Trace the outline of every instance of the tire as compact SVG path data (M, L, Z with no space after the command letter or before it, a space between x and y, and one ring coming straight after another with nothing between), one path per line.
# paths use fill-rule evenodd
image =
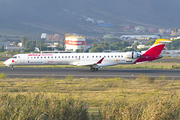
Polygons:
M95 68L90 68L90 71L93 72L95 71Z

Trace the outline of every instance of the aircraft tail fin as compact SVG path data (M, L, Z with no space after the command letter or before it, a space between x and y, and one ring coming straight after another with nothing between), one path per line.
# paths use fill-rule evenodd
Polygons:
M159 56L161 53L163 49L167 43L171 42L171 40L165 39L157 39L155 43L142 55L145 56L155 56L159 57Z

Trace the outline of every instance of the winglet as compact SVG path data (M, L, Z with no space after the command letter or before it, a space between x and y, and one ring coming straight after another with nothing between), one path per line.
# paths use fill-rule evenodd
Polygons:
M102 60L103 62L104 57L96 63L97 64L101 64Z

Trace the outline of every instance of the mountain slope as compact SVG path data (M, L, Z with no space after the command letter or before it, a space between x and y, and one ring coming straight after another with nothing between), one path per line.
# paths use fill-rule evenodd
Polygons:
M0 30L7 29L16 30L22 32L22 33L35 32L39 33L44 32L55 32L63 34L67 32L74 32L78 33L81 32L85 32L82 28L87 28L87 31L92 29L97 27L96 26L79 19L81 16L85 15L91 18L105 20L103 21L114 23L116 27L115 26L115 31L119 25L124 25L131 24L151 26L171 28L172 27L176 27L176 28L180 27L180 16L179 18L180 11L178 8L180 4L180 0L175 0L171 1L167 0L147 0L149 1L141 0L120 0L122 1L116 0L88 0L90 1L82 0L75 0L77 1L69 0L33 0L29 1L23 0L0 0Z

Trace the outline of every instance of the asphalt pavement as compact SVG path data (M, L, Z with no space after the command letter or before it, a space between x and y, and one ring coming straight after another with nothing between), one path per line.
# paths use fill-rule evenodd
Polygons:
M92 72L87 68L15 68L14 72L13 70L12 72L11 68L6 67L4 68L0 68L0 73L5 73L8 77L13 78L19 77L28 78L43 77L50 76L58 78L64 78L69 75L71 75L75 77L85 77L92 78L101 77L105 78L114 77L131 78L135 78L142 74L144 75L148 75L150 77L156 78L160 76L165 76L169 79L179 79L180 81L180 70L178 69L119 69L105 68L99 69L99 71Z

